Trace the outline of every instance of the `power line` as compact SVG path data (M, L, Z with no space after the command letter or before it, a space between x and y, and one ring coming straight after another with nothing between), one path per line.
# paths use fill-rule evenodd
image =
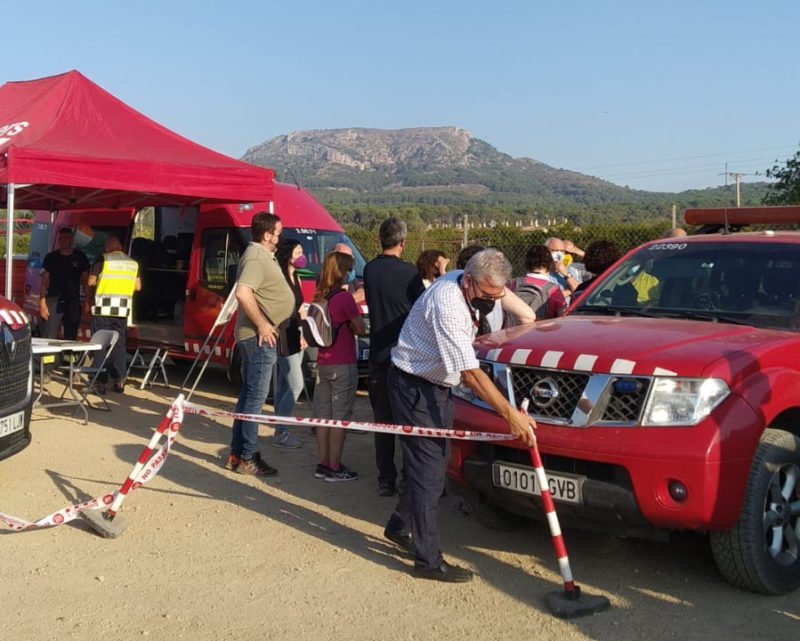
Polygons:
M768 151L789 150L794 149L794 146L782 146L778 147L772 147L739 151L735 152L723 152L711 154L686 156L677 157L662 159L637 161L626 163L618 163L599 165L574 170L584 173L597 169L616 167L627 167L639 165L660 163L677 162L688 160L719 157L728 157L735 156L739 154L760 153Z

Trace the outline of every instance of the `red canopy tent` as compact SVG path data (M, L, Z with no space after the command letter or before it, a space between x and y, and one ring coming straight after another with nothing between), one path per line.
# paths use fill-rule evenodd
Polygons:
M176 134L129 107L78 72L74 70L63 74L24 82L8 82L0 86L0 183L8 187L0 192L0 208L8 208L7 282L5 291L10 292L11 235L14 209L56 209L138 207L165 204L176 205L206 202L260 202L272 200L274 172L220 154Z

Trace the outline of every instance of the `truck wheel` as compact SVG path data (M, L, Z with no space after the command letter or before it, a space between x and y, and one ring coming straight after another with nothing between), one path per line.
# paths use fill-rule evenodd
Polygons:
M522 517L507 511L494 505L480 496L475 497L464 497L462 507L464 512L489 529L501 531L512 531L527 523L527 520Z
M241 385L241 357L238 349L234 348L231 352L229 359L227 370L227 376L228 380L237 385Z
M784 430L766 429L763 435L752 462L743 503L737 523L728 531L710 532L712 552L718 568L725 579L738 587L764 594L782 594L800 586L800 438Z

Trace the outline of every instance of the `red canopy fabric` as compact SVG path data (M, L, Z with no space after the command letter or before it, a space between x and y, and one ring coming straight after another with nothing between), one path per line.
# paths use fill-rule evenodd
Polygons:
M15 183L15 209L62 209L104 207L139 207L162 204L194 204L202 202L251 202L272 200L274 172L220 154L176 134L129 107L78 72L74 70L63 74L24 82L8 82L0 86L0 184ZM0 191L0 207L6 207L6 189Z

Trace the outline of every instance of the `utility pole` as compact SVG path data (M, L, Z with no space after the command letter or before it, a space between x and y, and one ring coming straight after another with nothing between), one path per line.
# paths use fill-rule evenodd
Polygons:
M672 203L671 207L672 223L672 229L676 228L676 217L676 209L677 207L675 203Z
M732 176L734 178L735 182L736 208L740 207L740 178L745 176L752 175L747 173L731 172L727 172L727 162L725 166L726 168L724 173L725 177L725 183L727 187L727 180L728 176Z

